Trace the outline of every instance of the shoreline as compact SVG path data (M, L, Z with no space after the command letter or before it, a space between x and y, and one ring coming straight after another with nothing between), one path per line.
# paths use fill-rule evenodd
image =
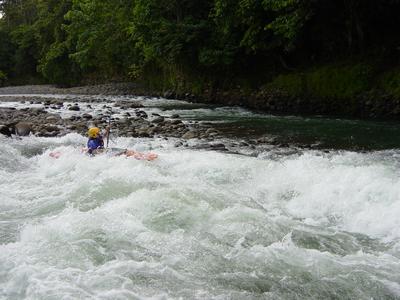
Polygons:
M168 95L136 96L145 94L137 85L129 83L111 83L107 84L67 88L58 88L50 85L18 86L0 88L0 132L4 135L18 134L22 136L32 134L39 137L60 137L73 132L86 136L88 126L95 125L103 129L111 119L113 135L131 138L151 138L172 139L176 147L214 150L242 154L245 150L252 155L263 149L285 149L292 153L310 149L326 151L337 150L364 151L386 149L387 143L380 144L381 138L366 142L363 134L371 134L370 130L375 127L374 122L381 122L384 137L397 133L397 120L362 119L353 117L329 116L300 114L268 113L257 110L251 111L257 115L288 120L296 117L313 120L308 129L296 130L296 121L288 121L288 133L281 133L274 120L262 130L249 127L250 132L244 133L240 125L227 125L189 118L184 112L168 108L170 104L179 106L183 103L173 98L166 101ZM349 121L357 126L358 130L355 143L345 129ZM328 134L331 139L327 140L324 134L325 124L336 121L338 130ZM198 106L197 101L186 100L185 109L194 109ZM205 101L203 106L214 110L212 103ZM239 110L242 108L228 106L229 109ZM360 125L370 121L374 123L370 124ZM392 145L399 145L397 139ZM162 104L164 100L169 104Z
M308 97L292 96L285 92L278 90L273 92L263 89L257 90L247 93L240 89L235 90L233 89L226 91L218 90L211 93L207 90L201 95L195 95L191 93L175 92L171 90L161 91L155 91L147 89L136 83L128 82L118 82L114 83L107 83L95 85L88 85L65 88L57 87L53 85L29 85L0 87L0 95L55 95L67 95L128 96L161 97L167 99L172 99L186 101L194 103L200 103L231 106L239 106L267 114L306 116L320 116L330 118L357 119L364 120L391 121L400 121L400 101L387 95L377 93L367 92L359 95L352 99L339 100L337 99L320 99L310 96Z

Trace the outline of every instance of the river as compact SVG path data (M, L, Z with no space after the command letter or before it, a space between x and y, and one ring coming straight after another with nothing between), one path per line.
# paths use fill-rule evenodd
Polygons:
M0 138L0 299L400 299L400 124L395 123L304 117L269 116L239 108L217 107L154 99L147 103L149 111L170 114L179 113L184 120L210 123L226 134L221 143L244 143L240 153L222 152L186 147L176 147L176 139L113 137L112 144L119 147L156 152L160 157L152 162L118 157L87 157L78 151L87 139L77 133L55 138L26 137L19 139ZM271 145L255 146L243 140L248 137L274 141ZM53 149L64 153L58 160L48 156ZM188 144L195 146L202 141L194 140Z

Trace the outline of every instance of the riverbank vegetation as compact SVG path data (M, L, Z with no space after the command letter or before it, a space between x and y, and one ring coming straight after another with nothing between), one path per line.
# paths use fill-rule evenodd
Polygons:
M141 82L149 88L159 91L170 91L174 94L190 94L220 101L223 91L239 91L241 95L251 95L261 90L272 95L278 93L292 97L308 97L326 99L349 99L363 94L374 95L383 95L387 98L400 99L400 38L398 34L400 5L400 0L303 0L211 0L199 1L149 0L104 1L96 0L3 0L1 4L2 17L0 21L0 71L4 82L7 77L10 84L44 82L64 85L125 80Z

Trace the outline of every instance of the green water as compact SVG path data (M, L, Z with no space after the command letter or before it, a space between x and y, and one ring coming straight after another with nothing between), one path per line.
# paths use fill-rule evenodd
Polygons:
M253 112L239 108L227 107L214 107L206 106L201 109L195 109L181 108L180 112L183 118L207 123L211 123L225 134L232 137L247 138L273 137L278 143L284 143L295 144L301 146L312 146L318 148L326 148L350 150L380 150L400 148L400 122L379 120L364 120L337 118L318 116L279 116Z
M232 120L232 123L220 124L217 126L225 133L238 136L246 136L251 135L258 137L268 134L275 136L278 141L286 143L294 143L306 146L311 145L323 148L345 149L352 150L380 150L398 148L400 147L400 123L393 122L333 119L313 117L314 118L290 117L275 117L265 118L259 118Z

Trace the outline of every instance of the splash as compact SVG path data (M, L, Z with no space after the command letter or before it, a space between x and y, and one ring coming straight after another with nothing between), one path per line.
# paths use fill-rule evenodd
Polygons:
M348 152L325 153L310 151L271 161L267 156L251 157L206 151L175 149L171 141L118 138L115 144L140 150L152 149L161 156L152 162L116 157L99 156L93 158L81 154L79 147L85 139L78 135L68 135L62 138L41 138L31 137L17 141L3 139L1 144L0 187L0 242L0 295L6 299L39 298L159 299L266 298L395 298L400 296L400 227L398 216L400 212L398 197L400 193L399 155L396 151L374 152L367 154ZM60 159L49 158L49 152L56 149L64 154Z

